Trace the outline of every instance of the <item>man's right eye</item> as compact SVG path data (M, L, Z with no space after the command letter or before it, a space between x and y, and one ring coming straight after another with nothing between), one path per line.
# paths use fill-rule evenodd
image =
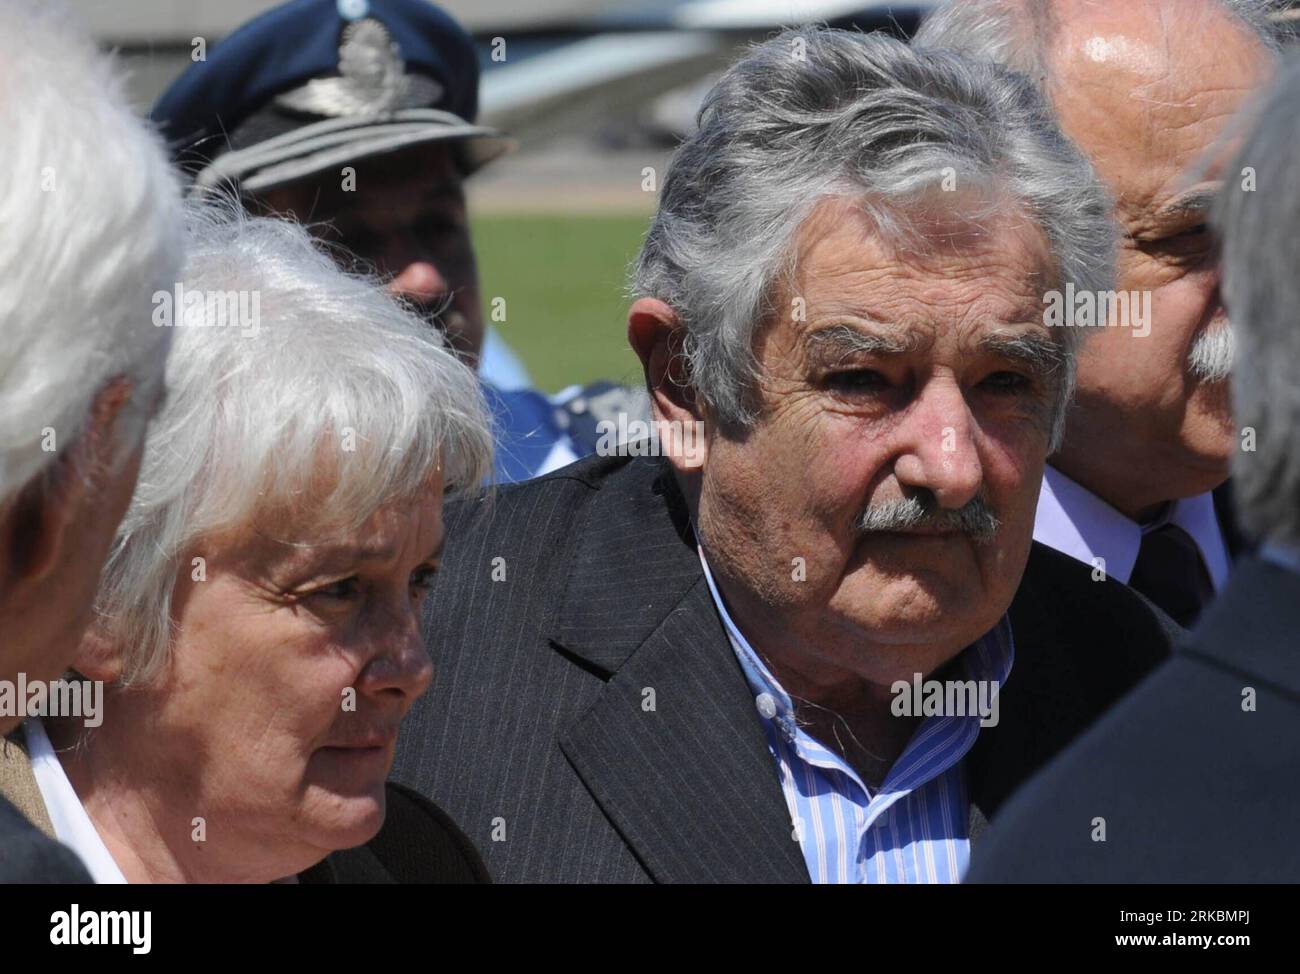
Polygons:
M888 379L878 371L867 369L856 369L846 371L831 373L827 379L828 386L839 391L856 392L864 392L877 391L888 387Z

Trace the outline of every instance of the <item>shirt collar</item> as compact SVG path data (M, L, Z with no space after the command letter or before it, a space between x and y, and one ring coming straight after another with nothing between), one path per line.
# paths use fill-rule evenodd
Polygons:
M760 716L794 734L796 727L792 700L733 621L717 588L702 547L698 545L697 550L709 590L751 691ZM1004 615L993 629L963 651L959 658L969 680L996 682L998 687L1004 686L1014 662L1014 646L1009 619ZM884 782L883 791L902 786L893 780L906 769L905 775L910 778L913 773L912 762L905 760L916 741L926 736L927 726L934 721L962 720L969 723L977 734L979 727L979 717L974 715L961 718L927 718L897 761Z
M79 856L96 884L125 884L127 880L113 859L66 775L40 720L29 719L23 723L32 770L57 838Z
M1035 520L1034 539L1086 564L1094 564L1094 558L1104 558L1106 575L1127 584L1132 574L1144 531L1143 527L1050 465L1045 468ZM1145 529L1150 530L1166 523L1174 523L1186 531L1197 545L1216 590L1220 590L1226 582L1229 571L1228 554L1210 492L1176 501L1165 516Z

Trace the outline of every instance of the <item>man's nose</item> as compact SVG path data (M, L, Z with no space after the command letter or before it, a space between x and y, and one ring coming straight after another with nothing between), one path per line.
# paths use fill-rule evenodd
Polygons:
M895 476L903 487L922 488L931 491L942 508L960 509L978 494L982 485L983 474L974 437L973 423L964 395L955 383L930 383L913 404L905 421L905 443L894 464Z
M395 294L418 303L427 303L443 296L448 292L449 288L445 279L434 265L425 261L416 261L407 265L390 283L389 288Z

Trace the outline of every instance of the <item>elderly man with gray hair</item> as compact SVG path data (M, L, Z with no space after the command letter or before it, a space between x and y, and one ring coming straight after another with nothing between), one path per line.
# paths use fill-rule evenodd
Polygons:
M707 96L698 130L675 154L636 271L627 334L643 364L657 422L650 438L449 513L449 550L425 620L441 665L438 686L405 725L394 773L449 808L502 881L957 882L967 868L973 843L1008 791L1068 741L1164 650L1164 633L1151 610L1133 592L1030 540L1043 463L1060 430L1080 334L1043 325L1040 296L1048 287L1108 287L1113 239L1106 200L1084 159L1060 135L1029 85L990 64L911 48L887 36L809 29L785 33L750 51Z
M1258 110L1250 132L1226 171L1253 174L1253 181L1227 180L1217 200L1213 220L1223 242L1224 296L1238 336L1233 401L1238 421L1257 435L1256 449L1233 456L1235 499L1242 522L1261 542L1256 556L1242 560L1224 592L1175 655L1027 787L989 837L988 855L971 877L992 882L1300 883L1300 848L1295 833L1300 793L1300 662L1296 634L1300 627L1300 402L1295 377L1300 351L1294 311L1300 304L1296 227L1300 227L1300 115L1300 61L1292 60Z
M151 324L151 296L174 281L183 253L178 188L159 143L130 112L113 66L54 8L20 0L0 4L0 212L0 477L0 734L7 733L32 711L47 712L52 701L71 699L54 691L88 620L101 567L136 480L146 424L159 401L170 333ZM70 852L49 841L0 796L0 882L85 881L89 878ZM0 741L0 794L29 793L34 784L9 762L18 748Z
M1046 468L1033 537L1142 592L1186 627L1225 583L1233 560L1249 547L1231 515L1229 461L1245 442L1231 414L1228 383L1234 342L1221 297L1216 247L1206 213L1223 173L1196 167L1237 109L1271 74L1279 35L1268 18L1271 0L949 0L927 19L912 43L987 57L1021 72L1036 83L1052 106L1063 131L1088 156L1112 198L1121 236L1115 293L1090 293L1081 287L1055 296L1042 309L1058 324L1085 328L1094 335L1079 360L1078 391L1062 441Z

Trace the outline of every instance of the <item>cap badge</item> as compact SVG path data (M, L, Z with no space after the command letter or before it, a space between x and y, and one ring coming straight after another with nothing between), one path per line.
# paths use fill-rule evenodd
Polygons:
M342 32L339 50L339 76L313 79L301 87L277 96L274 102L277 106L295 111L330 117L358 115L384 115L401 109L431 107L443 96L443 86L427 75L407 73L398 46L385 26L376 19L366 18L348 23Z

